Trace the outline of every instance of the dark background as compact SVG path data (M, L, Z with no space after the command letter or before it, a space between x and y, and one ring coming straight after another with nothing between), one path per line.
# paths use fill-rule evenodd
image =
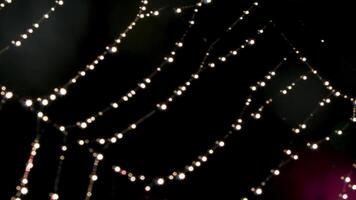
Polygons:
M259 80L286 56L291 56L278 77L260 96L260 102L266 96L274 93L308 69L292 55L276 29L269 28L263 38L258 40L256 47L242 51L241 55L206 73L189 91L184 97L180 98L169 108L169 112L158 114L143 124L122 142L109 149L106 158L98 172L99 179L95 186L92 199L207 199L238 199L256 185L283 159L282 150L290 145L297 149L305 149L305 139L320 139L349 119L352 113L352 105L338 100L316 115L305 134L297 139L291 132L291 128L303 121L327 93L316 79L312 79L298 86L290 97L280 99L267 109L261 121L248 120L244 131L231 137L226 148L220 151L206 164L182 182L176 182L148 193L143 192L143 186L113 173L110 166L118 164L134 171L155 177L167 175L173 169L181 169L203 152L216 140L224 135L237 117L249 92L249 86ZM137 12L138 1L106 0L96 1L70 0L20 48L11 50L0 57L0 83L23 96L37 96L49 93L51 89L64 83L87 64L122 32ZM343 0L336 2L297 0L265 2L221 42L213 52L213 59L237 47L271 19L279 26L304 53L319 72L341 90L356 97L355 29L354 24L355 14L351 1ZM93 138L108 135L125 127L153 108L156 103L163 100L192 73L196 71L208 45L228 27L252 2L216 0L201 12L183 50L178 54L176 63L172 65L155 80L151 88L141 93L119 110L111 113L86 130L72 130L69 139L69 150L60 185L60 197L65 200L84 199L92 161L90 154L74 144L78 137ZM60 124L65 124L82 119L120 97L133 87L159 64L183 32L191 12L178 16L166 11L161 17L144 20L129 34L118 55L111 56L83 81L69 90L69 95L53 104L46 111L52 119ZM266 187L264 199L326 200L337 199L342 187L340 176L348 173L355 158L354 126L345 136L321 147L320 151L314 153L306 152L301 153L301 160L290 165ZM6 102L0 113L1 141L1 180L0 199L8 199L14 194L30 150L30 143L34 139L36 119L33 114L24 110L16 101ZM41 147L30 178L30 192L24 199L47 199L53 188L59 150L62 139L58 132L49 126L43 125L41 131ZM25 1L18 0L0 12L0 47L5 46L52 6L52 1L45 0ZM194 1L158 1L153 1L153 7L189 5ZM356 199L355 193L349 198ZM319 41L326 40L324 44Z

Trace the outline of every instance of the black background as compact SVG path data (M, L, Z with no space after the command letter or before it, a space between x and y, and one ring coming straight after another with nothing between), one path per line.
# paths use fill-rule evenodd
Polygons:
M177 100L166 113L160 113L143 124L122 142L110 148L98 173L99 179L95 186L92 199L215 199L238 199L256 185L284 158L281 152L289 144L298 149L305 149L305 139L320 139L349 119L352 113L352 105L339 100L319 113L310 123L310 128L302 137L296 138L291 132L291 128L303 121L327 93L315 78L300 85L290 97L279 99L264 113L261 121L249 120L243 132L234 135L227 143L227 147L219 152L206 164L182 182L176 183L145 193L142 185L130 182L112 172L111 165L119 164L135 172L147 174L154 177L167 175L172 169L182 169L227 132L241 110L250 86L259 80L286 56L290 58L278 77L265 92L259 94L260 100L272 94L307 70L292 54L276 28L267 28L265 36L257 40L255 48L243 50L241 54L215 69L204 74L185 96ZM93 59L125 29L135 16L139 2L134 1L108 0L94 1L72 0L67 2L20 48L11 50L0 57L0 83L22 96L37 96L49 93L51 89L64 83ZM354 96L356 80L354 13L350 1L327 2L323 1L290 0L282 1L264 2L231 33L225 37L213 52L213 59L237 47L271 19L278 25L303 52L322 75L343 91ZM185 81L197 69L206 49L252 2L215 0L199 14L192 32L188 37L184 50L179 52L175 62L155 80L151 88L141 93L119 110L111 113L86 130L73 130L70 134L68 157L65 163L60 186L61 199L84 199L92 161L90 154L74 144L79 137L93 138L104 136L122 129L155 107L156 103L166 99L177 86ZM69 90L69 94L45 110L51 119L62 125L82 119L120 97L132 88L159 64L183 32L191 11L179 16L166 11L160 17L144 20L129 34L118 55L111 56L83 81ZM354 132L351 127L346 135L330 144L323 145L317 153L303 152L301 160L289 166L266 187L264 199L284 199L323 200L336 199L342 187L339 177L348 172L355 157ZM13 101L5 104L0 112L1 142L1 180L0 199L8 199L15 194L15 187L19 183L35 132L36 117ZM56 130L44 124L41 134L41 147L30 178L30 192L24 199L47 199L53 187L61 138ZM53 2L45 0L25 1L18 0L0 12L0 47L5 46L51 6ZM153 7L188 5L194 1L163 1L153 1ZM323 38L327 43L320 43ZM356 199L355 194L349 199Z

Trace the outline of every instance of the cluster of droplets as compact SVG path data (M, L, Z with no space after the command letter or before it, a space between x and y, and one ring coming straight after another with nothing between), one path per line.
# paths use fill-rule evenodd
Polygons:
M122 167L117 165L113 166L113 170L120 175L128 178L132 182L138 182L136 181L142 182L146 184L144 188L146 192L151 191L151 189L156 186L162 186L169 182L174 181L182 181L186 179L188 175L192 173L197 169L203 165L203 164L208 162L209 158L214 155L217 149L221 149L225 147L227 140L231 134L242 131L243 125L243 119L239 118L241 119L236 120L237 123L232 124L232 130L221 139L216 140L211 147L206 150L205 152L198 156L196 160L191 161L190 164L185 166L183 170L170 170L173 172L166 176L147 178L148 176L142 174L138 175ZM165 104L159 104L158 106L160 110L165 111L167 108ZM283 59L274 70L275 72L287 59ZM279 170L274 170L273 174L279 174ZM272 77L267 77L270 75L265 75L269 81ZM298 158L298 155L292 155L293 158ZM120 138L124 137L120 133ZM251 97L250 100L247 102L251 102Z
M176 180L184 180L188 174L192 172L199 167L208 160L208 156L213 155L217 148L223 148L225 145L226 136L221 140L217 140L212 147L208 149L206 153L199 156L197 160L193 161L182 170L178 171L173 171L169 176L163 177L153 178L152 180L148 181L147 176L143 175L137 175L119 166L113 166L113 170L119 174L128 178L131 182L142 181L149 182L145 187L145 191L150 191L152 187L156 185L161 186L165 184L166 182ZM180 86L175 90L173 91L173 95L168 98L167 102L157 104L157 108L144 116L134 123L130 124L127 128L122 131L118 133L115 133L113 137L105 139L103 138L97 138L96 141L98 144L108 146L105 144L114 144L119 140L123 139L124 135L130 131L135 129L142 123L151 116L158 111L167 111L168 107L168 103L173 102L174 97L181 96L188 88L192 83L200 78L200 74L205 70L215 68L215 62L213 68L211 63L207 64L207 66L204 65L206 56L201 63L199 70L191 75L189 80L185 81L185 84ZM222 60L220 56L217 63L223 63L227 61L227 58L238 55L237 52L242 49L248 46L254 46L256 42L254 39L247 39L244 44L241 45L238 49L230 51L229 53L222 57L226 58ZM90 142L87 140L80 140L77 142L81 145L87 144ZM262 29L258 30L258 34L261 34L265 31L263 31L266 27ZM174 59L167 58L168 63Z
M98 154L94 157L96 157L91 175L90 176L90 180L86 196L86 200L89 200L92 194L92 189L96 180L98 179L97 173L97 168L100 161L104 158L102 154ZM130 181L134 182L138 180L144 181L146 179L144 175L136 176L129 172L120 168L119 166L112 167L116 172L128 177ZM151 82L151 78L145 78L144 81L138 84L138 88L145 89ZM127 101L135 95L137 91L133 90L126 95L122 97L122 101ZM117 133L114 137L110 138L109 142L114 143L119 139L123 139L123 133ZM171 52L171 54L169 57L165 57L164 59L166 63L173 63L174 61L175 52ZM163 185L165 181L162 177L154 181L159 185ZM137 124L134 123L129 126L127 130L132 130L137 128ZM115 109L119 107L119 103L115 102L111 103L111 107ZM86 128L87 126L86 122L82 122L78 124L81 128ZM160 110L167 110L167 105L162 104L159 107ZM176 46L179 48L183 47L183 42L176 42ZM107 140L103 139L98 139L99 144L105 144ZM78 140L79 145L83 145L88 141ZM184 180L185 174L181 173L177 176ZM149 191L151 188L151 186L146 186L144 190ZM158 73L162 68L157 68ZM91 121L96 119L94 118L90 118ZM189 24L194 24L191 20ZM200 2L197 6L201 6ZM191 170L190 166L187 170ZM200 164L196 164L197 167ZM148 117L148 115L144 117Z
M110 106L105 108L83 121L79 121L73 124L64 126L55 124L55 123L50 121L48 116L46 116L42 111L37 113L36 108L36 102L42 107L46 107L52 102L58 99L59 96L66 96L68 92L67 91L69 86L78 82L79 79L86 76L88 72L94 70L99 63L99 62L104 60L108 54L114 54L118 52L118 45L122 43L123 39L127 37L128 32L134 28L138 21L144 18L152 16L158 16L160 11L147 11L147 7L148 1L144 0L139 8L139 12L137 16L133 22L122 32L112 45L107 46L105 51L101 54L90 64L86 66L85 70L79 71L78 74L63 86L59 88L55 88L53 93L45 97L39 97L35 99L23 99L21 100L24 106L35 112L39 118L48 123L52 123L60 132L66 133L67 129L74 127L78 127L82 129L86 129L89 125L96 121L97 118L103 115L110 110L119 108L120 103L128 101L136 95L137 91L145 89L151 84L151 79L162 70L163 66L170 64L174 62L175 53L178 49L183 47L185 37L189 29L190 29L191 29L194 23L190 23L195 19L196 12L197 14L199 10L198 8L202 6L202 2L197 3L195 6L193 18L189 22L189 28L184 34L182 38L177 42L175 43L175 47L173 51L171 51L170 55L164 58L164 61L155 71L145 78L143 82L140 82L136 88L131 90L118 101L110 104ZM13 93L9 93L5 96L9 97L13 97ZM63 6L63 2L59 1L56 3ZM183 11L186 8L182 8Z
M1 97L0 101L1 99L0 104L0 108L2 107L2 103L3 104L8 100L12 99L14 97L14 93L8 90L7 89L5 86L1 86L0 84L0 97Z
M339 194L339 198L345 200L350 198L351 194L351 192L355 192L356 190L356 184L353 179L354 171L356 168L356 164L353 164L353 171L351 172L346 176L342 176L341 179L344 183L343 191Z
M131 131L134 130L142 123L159 111L164 112L168 110L169 106L169 104L173 103L176 98L183 95L183 94L187 92L189 87L195 82L200 79L202 73L206 70L211 69L210 67L200 67L197 72L195 72L191 74L189 79L183 82L185 83L183 84L173 91L173 94L168 97L166 101L156 104L156 108L151 111L147 114L135 122L131 124L125 129L119 132L114 134L115 135L111 137L106 139L102 138L97 138L96 141L98 144L103 145L107 144L107 143L111 144L115 143L119 140L123 139L124 136ZM246 45L250 46L254 46L255 42L254 41L252 45L250 41L254 39L248 39L250 40L246 40L246 44L241 45L241 46L237 51L241 49L246 48ZM218 59L220 63L221 64L227 61L227 58L228 58L235 55L230 52L233 52L236 50L232 50L234 51L231 51L223 57L226 58L224 61L219 60L221 57ZM86 140L81 139L77 142L81 145L83 145L89 142L90 141ZM211 63L207 65L211 65Z
M262 113L266 107L267 106L272 104L273 103L273 99L277 97L282 95L283 96L288 95L296 86L300 81L304 81L307 80L306 75L301 75L300 77L286 86L281 89L279 94L272 98L267 98L263 104L256 110L258 111L253 112L250 114L252 118L256 120L260 120L262 117ZM262 82L257 82L257 86L254 85L249 87L253 92L255 92L260 88L266 87L266 81L260 81ZM276 73L275 71L271 71L266 77L267 80L271 80L275 75L276 77ZM246 103L244 104L248 105L251 103L251 99L247 99ZM284 58L283 62L287 61L287 58Z
M278 176L281 174L284 167L289 164L300 159L300 155L298 153L291 150L293 148L287 148L283 150L283 152L287 157L288 158L284 159L277 165L278 167L270 170L270 174L257 186L256 187L252 187L251 190L252 194L256 196L260 196L263 195L263 191L267 184L272 178L273 177ZM332 141L333 138L342 136L345 131L349 126L351 124L347 123L340 129L335 129L330 135L323 138L318 141L314 142L308 142L306 143L307 149L312 150L310 151L315 151L319 150L320 146L325 143L328 142ZM240 199L247 200L248 200L248 197L244 197ZM352 188L356 187L355 185L350 185L351 189Z
M0 4L0 10L1 10L7 6L8 5L12 4L13 2L13 0L5 0L1 3Z
M34 162L37 154L38 149L40 148L40 144L37 138L35 140L32 144L32 148L28 159L26 165L24 173L20 181L20 183L16 188L17 191L15 196L12 197L11 200L20 200L29 193L29 189L27 185L28 185L29 181L29 177L32 170L34 166Z
M160 11L147 11L147 7L148 1L144 0L140 6L140 10L135 19L115 41L114 45L107 46L105 51L101 54L90 64L84 69L86 70L79 71L77 75L68 82L62 87L54 89L54 93L51 94L46 97L40 97L33 99L21 99L23 105L28 108L32 111L40 118L45 122L53 124L55 128L61 132L66 133L67 129L72 126L67 126L59 125L49 120L49 117L42 112L44 111L37 111L37 107L36 103L38 103L40 107L45 107L49 105L60 97L62 96L66 96L68 92L68 86L72 84L77 83L78 79L87 75L88 71L94 70L96 66L100 61L104 60L106 55L110 53L111 54L117 53L119 45L127 35L128 32L133 29L133 28L139 20L151 16L158 16ZM84 122L79 122L75 124L81 128L85 128L91 123L95 121L95 116L92 116ZM4 85L1 89L1 95L8 99L12 98L14 95L14 93L7 91ZM58 0L55 7L52 7L50 12L54 12L56 6L61 6L65 3L61 0ZM34 28L39 28L39 23L34 23ZM133 96L135 93L131 91L127 98ZM48 18L49 14L48 13L44 16L44 20ZM117 104L113 103L111 107L116 108ZM27 31L33 33L33 27ZM15 46L17 42L19 45L22 41L15 41ZM151 80L147 78L146 81L148 84ZM97 116L102 115L102 112L99 112ZM25 35L24 38L28 38Z
M51 193L49 194L50 198L50 200L58 200L59 198L59 193L58 193L60 177L62 170L63 164L66 157L66 153L68 150L67 144L66 146L64 141L64 145L61 146L60 149L59 161L57 169L57 175L55 179L53 193ZM65 142L67 138L65 136L64 140Z
M283 160L278 166L280 168L272 169L270 170L272 174L268 176L256 187L252 187L251 191L254 195L259 196L263 194L263 189L268 181L272 178L271 177L280 175L281 171L281 168L288 164L294 160L299 160L299 155L291 152L293 150L287 149L283 152L290 157L286 160ZM343 135L345 130L350 126L350 123L346 123L341 129L337 129L333 131L330 135L323 138L318 141L314 142L307 142L306 145L309 150L315 151L319 149L322 144L331 141L335 137ZM331 91L331 95L329 95L325 98L324 98L318 103L318 107L323 107L327 104L330 104L331 102L330 96L341 97L354 103L354 98L347 95L343 95L340 91L334 89L331 85L329 81L323 80L323 84L327 90ZM319 109L317 108L311 113L303 123L298 125L298 128L292 128L293 132L299 134L303 130L307 129L307 123L316 113ZM285 95L289 94L289 90L293 89L295 84L287 85L287 89L281 90L281 94ZM261 117L260 112L250 114L256 119L260 119ZM319 77L317 71L310 67L311 73L316 75ZM299 80L306 80L308 79L307 75L302 75ZM306 62L308 60L304 57L300 57L302 62ZM250 105L251 99L246 100L246 105ZM347 194L339 196L342 198L344 197L348 198ZM256 88L252 87L251 89L256 92L257 86ZM242 200L248 200L248 197L243 197ZM266 103L266 104L272 101L270 98ZM297 50L295 54L300 54ZM261 111L262 106L259 111Z
M147 7L148 1L144 0L139 7L139 11L136 16L134 20L128 25L124 31L120 33L118 37L116 38L112 44L106 46L104 51L97 56L92 62L86 65L83 69L78 71L76 75L68 80L65 84L60 87L54 88L52 93L44 97L39 97L32 100L33 102L37 101L42 107L46 107L52 102L56 101L59 97L66 96L68 92L70 86L77 84L80 80L87 76L89 72L94 71L100 63L102 63L109 56L107 55L117 54L119 51L120 44L122 44L124 40L128 35L136 26L138 22L142 21L142 19L148 18L152 16L158 16L160 11L149 11ZM61 5L64 3L59 0L57 4ZM15 43L16 45L16 40Z
M104 139L105 138L97 138L96 141L98 144L103 145L109 143L113 144L120 140L129 132L137 128L137 126L144 122L145 120L149 118L158 111L167 111L169 104L173 102L177 96L181 96L185 93L192 84L194 82L200 79L200 75L201 75L203 71L213 68L217 65L214 63L210 63L204 66L207 57L205 56L199 67L198 71L191 74L189 79L183 82L185 83L183 84L173 91L173 93L166 101L156 104L158 106L153 110L135 122L130 125L125 129L119 132L114 133L112 137ZM246 39L244 43L238 48L234 50L229 51L229 53L224 56L218 57L218 63L222 63L226 62L228 58L232 56L236 56L238 51L245 48L254 46L256 42L255 39ZM78 141L79 145L89 144L89 141L87 140L80 139ZM87 128L87 122L82 122L77 124L83 129ZM263 34L263 30L267 27L263 27L257 31L257 35ZM175 58L171 57L166 57L167 62L173 62ZM112 103L111 106L118 108L120 104L116 103ZM212 48L209 48L207 54L208 56ZM175 43L179 46L182 46L178 43ZM146 86L141 85L141 87L145 87ZM234 23L233 26L237 26ZM221 58L225 58L222 61ZM196 6L201 6L200 4ZM147 83L147 78L145 80ZM211 66L214 65L214 67ZM151 81L151 79L148 80Z
M113 170L117 173L122 176L126 176L131 182L142 181L140 182L151 183L145 186L145 191L150 191L153 186L161 186L170 181L177 180L181 181L186 179L187 175L195 170L195 169L200 167L203 163L207 162L209 157L215 153L216 149L225 147L226 141L231 134L235 131L242 131L243 119L239 118L236 122L238 123L232 124L233 130L228 133L222 140L215 141L214 145L210 148L196 160L192 161L191 165L187 165L184 170L178 171L176 170L167 176L154 178L148 182L147 176L143 175L137 175L119 166L113 166ZM294 154L291 150L288 149L283 152L287 155L293 160L298 160L299 158L298 154ZM264 184L261 184L261 187L252 188L252 189L256 195L261 195L263 191L262 189ZM280 173L280 169L272 169L270 173L274 176L278 176ZM283 60L275 69L273 75L275 72L281 65L287 59L283 59ZM160 104L160 109L165 110L167 109L165 104ZM249 97L246 103L246 106L249 106L252 100ZM273 77L269 77L271 72L266 76L268 81Z
M200 2L195 5L194 11L195 13L189 21L189 25L187 29L184 33L182 37L175 43L174 47L167 56L164 57L162 63L152 72L147 76L143 80L139 81L135 87L131 89L117 100L110 103L110 105L90 116L85 119L86 120L76 122L75 125L70 125L66 126L67 128L74 127L78 127L82 129L85 129L89 127L89 125L93 124L98 118L102 116L106 113L112 110L118 109L124 103L129 101L135 97L140 91L147 90L152 83L154 79L163 69L169 65L172 65L175 61L175 57L178 50L184 46L185 38L187 34L193 26L191 22L195 20L195 16L199 11L199 7L203 6ZM122 41L119 39L115 41Z
M48 11L38 20L34 23L33 23L31 27L30 27L16 39L11 41L12 45L15 47L20 47L23 43L26 40L34 33L39 29L41 24L50 18L51 15L55 12L57 7L59 6L63 6L64 5L64 1L62 0L56 0L55 3L55 5L51 7L49 11ZM8 1L10 0L6 0Z
M99 178L97 173L98 169L100 163L104 158L103 154L97 153L93 153L94 158L94 162L92 170L90 175L89 176L89 183L87 188L86 197L85 195L85 200L90 200L92 196L92 193L93 187L95 183L98 179Z
M156 186L162 186L172 181L182 181L186 179L189 174L194 172L197 168L200 168L203 164L207 162L210 156L214 154L216 149L225 147L225 142L223 141L216 141L213 147L207 150L204 154L200 155L197 159L193 161L188 165L185 166L184 169L180 170L172 170L172 171L169 175L165 176L149 178L146 178L149 176L143 175L137 175L119 166L113 166L113 168L114 172L122 176L126 177L132 182L142 182L147 185L145 185L144 190L148 192L151 191L152 188Z
M325 89L330 91L332 95L336 97L346 99L344 100L351 102L353 105L355 102L356 98L352 96L342 92L342 91L335 88L331 83L332 82L328 80L320 75L316 69L307 61L309 60L306 56L302 55L301 51L296 48L295 46L288 38L284 33L281 33L282 36L285 42L289 45L293 52L300 60L303 63L307 66L311 74L312 74L318 78L318 79L325 88ZM325 40L321 40L323 44ZM351 120L353 120L352 117Z
M353 123L356 123L356 100L354 100L353 105L353 110L351 120Z
M304 123L299 124L298 127L294 128L292 128L292 131L296 134L300 134L303 130L307 129L307 124L314 116L315 118L316 113L321 109L319 108L325 107L325 105L330 104L332 102L329 94L326 98L324 98L320 101L319 101L318 105L309 115L303 122Z

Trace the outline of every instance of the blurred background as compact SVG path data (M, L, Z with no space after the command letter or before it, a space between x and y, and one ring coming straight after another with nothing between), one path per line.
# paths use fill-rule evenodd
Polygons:
M290 96L277 99L263 114L262 121L248 120L243 131L231 137L223 150L217 152L210 161L182 182L175 182L146 194L140 183L130 183L126 178L113 173L112 166L118 164L135 172L147 174L154 177L167 175L172 169L181 169L203 152L216 140L226 134L242 109L251 85L260 80L285 57L289 58L276 79L262 92L257 95L260 102L309 70L291 52L289 47L279 35L280 29L300 48L320 74L346 93L356 96L355 22L356 14L352 2L344 0L336 1L278 0L273 2L265 1L232 31L223 38L212 53L212 58L216 58L239 46L272 19L278 28L267 27L266 34L258 39L255 47L244 50L240 54L219 67L206 73L185 95L170 106L168 112L157 114L142 125L123 141L109 149L98 172L99 178L95 185L92 199L153 200L210 199L238 199L261 181L284 157L281 151L289 145L301 151L300 160L287 166L280 176L274 178L264 190L263 199L286 200L337 200L343 186L340 176L348 174L356 157L354 126L347 130L344 136L322 146L315 152L305 151L305 140L320 140L350 119L352 112L352 104L337 100L317 114L310 122L309 129L299 138L290 131L308 116L328 93L316 78L301 83ZM97 1L71 0L66 2L38 31L19 48L11 49L0 56L0 84L6 86L21 96L34 97L50 93L53 88L62 85L94 59L120 34L135 17L140 1L106 0ZM176 61L157 77L151 88L141 93L119 110L110 113L85 130L70 131L68 155L63 167L60 185L60 200L84 199L93 159L86 150L75 145L78 138L94 138L107 136L126 127L155 107L156 103L165 100L175 88L189 78L190 74L197 70L207 48L232 23L250 6L253 2L230 0L214 0L202 9L182 51L177 54ZM161 12L160 17L145 19L130 33L116 55L110 56L80 83L71 88L69 94L52 105L45 111L53 121L64 124L80 120L106 106L115 99L119 98L155 69L169 52L185 30L192 11L178 15L173 12ZM36 133L36 117L14 101L8 101L0 110L1 158L1 178L0 199L10 199L15 193ZM41 145L29 183L30 192L24 199L49 199L49 194L53 189L62 137L50 126L44 124L41 128ZM52 6L54 2L49 0L16 1L0 12L0 48L7 45ZM151 9L163 7L179 7L196 3L191 0L152 0ZM349 199L356 199L356 194L350 194Z

